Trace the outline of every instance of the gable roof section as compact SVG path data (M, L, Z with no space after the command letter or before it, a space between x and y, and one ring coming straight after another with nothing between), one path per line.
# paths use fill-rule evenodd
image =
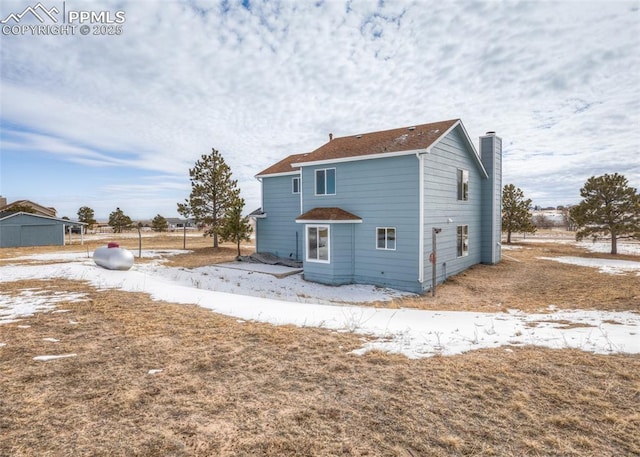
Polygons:
M318 223L322 222L329 223L361 223L362 219L358 216L336 207L330 207L326 208L314 208L302 214L296 218L296 223Z
M256 175L257 178L298 174L301 166L317 165L321 164L372 159L427 152L452 131L458 127L464 143L483 176L488 177L479 155L460 118L444 121L344 137L334 138L319 148L309 153L291 155Z
M89 225L86 223L80 222L64 219L46 216L41 215L37 214L22 212L12 213L3 217L0 217L0 221L5 221L14 217L21 215L27 216L35 218L50 220L63 223L67 225L72 225L76 226Z
M36 212L30 214L37 214L41 215L55 218L56 214L55 208L51 207L46 207L42 205L36 203L29 200L18 200L0 207L0 212L4 212L11 209L12 207L17 205L30 207Z
M295 174L299 173L299 167L292 166L293 163L298 162L305 159L305 157L309 155L309 153L302 153L300 154L294 154L289 156L264 170L256 175L256 177L263 177L285 175L291 174Z
M326 162L348 160L359 160L397 154L405 154L411 151L425 150L432 146L445 134L461 122L458 119L381 131L335 138L309 154L302 160L292 165L297 166Z

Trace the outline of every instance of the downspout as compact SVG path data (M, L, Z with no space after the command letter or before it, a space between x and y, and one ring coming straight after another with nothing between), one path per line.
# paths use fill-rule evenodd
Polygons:
M302 167L300 167L299 172L299 190L300 210L300 214L304 214L303 205L303 188ZM296 228L296 260L299 262L300 258L298 255L298 228Z
M302 175L303 175L302 171L302 167L300 167L299 182L299 188L300 208L300 214L304 214L303 205L303 180Z
M261 198L261 210L264 215L264 190L263 181L261 177L256 176L256 178L259 182L260 184ZM259 252L258 239L258 219L257 217L254 219L255 223L255 249L256 253ZM185 223L185 228L186 226L186 221Z
M424 195L425 186L424 165L424 154L431 153L429 148L422 152L416 152L416 156L419 161L419 232L418 230L419 238L419 273L418 282L422 285L424 282L424 253L425 245L424 224L425 220Z
M256 177L256 178L260 184L261 196L261 208L263 211L264 213L264 195L263 182L261 177L257 176Z

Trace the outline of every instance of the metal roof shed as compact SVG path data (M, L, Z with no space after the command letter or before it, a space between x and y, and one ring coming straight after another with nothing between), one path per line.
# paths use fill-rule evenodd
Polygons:
M22 212L10 214L0 218L0 247L24 247L28 246L65 245L65 234L68 227L78 226L82 227L87 224L78 222ZM81 242L83 238L82 234L85 230L81 230Z

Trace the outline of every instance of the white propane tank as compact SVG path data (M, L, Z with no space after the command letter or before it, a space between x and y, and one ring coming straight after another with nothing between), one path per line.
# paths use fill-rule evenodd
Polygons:
M112 270L129 270L132 266L134 262L134 256L130 251L120 248L117 243L112 242L106 247L100 247L95 250L93 254L94 263L101 267Z

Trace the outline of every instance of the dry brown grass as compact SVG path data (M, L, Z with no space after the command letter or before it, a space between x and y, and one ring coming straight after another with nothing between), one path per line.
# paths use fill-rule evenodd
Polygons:
M0 419L2 456L152 456L321 455L382 456L497 455L504 456L577 455L637 455L640 451L640 357L619 355L599 356L572 350L520 348L484 350L453 357L438 357L416 361L378 352L357 356L348 353L363 343L357 335L237 321L197 307L153 302L145 295L112 290L99 292L77 281L35 282L6 284L5 294L27 286L86 292L91 301L59 305L69 313L41 313L22 321L29 329L13 324L0 326L0 340L8 345L0 349ZM34 355L76 353L77 357L46 362L33 361ZM42 340L51 337L61 340L58 344ZM163 369L156 375L148 374L150 369Z
M220 243L220 247L215 250L212 246L212 238L203 236L200 232L191 232L187 238L185 243L181 234L153 233L144 233L142 240L142 250L181 250L185 246L189 253L169 257L167 265L189 268L199 267L232 260L237 254L237 247L232 243ZM139 248L139 240L136 233L129 232L124 234L114 234L106 238L97 239L89 234L82 245L77 241L64 246L48 246L9 248L0 249L0 266L11 262L13 258L53 252L79 252L86 253L88 257L95 249L106 245L111 241L117 242L122 248L128 249L134 254L136 263L145 263L151 259L138 258ZM241 247L241 254L246 255L254 252L254 245L244 243ZM53 263L51 261L35 260L24 260L20 263L37 264Z
M428 294L417 298L397 300L393 306L426 309L452 309L494 312L509 309L518 309L529 312L545 311L551 304L560 309L579 309L624 310L640 312L640 282L635 272L619 275L602 274L595 268L570 265L537 258L542 257L577 256L591 258L610 258L639 261L638 256L632 256L591 253L572 245L527 242L522 244L514 243L519 249L503 251L503 261L497 265L477 265L458 275L451 277L443 284L437 287L435 299Z
M349 353L363 344L360 336L324 330L243 322L197 307L150 301L148 295L115 290L97 291L85 283L59 280L2 283L3 294L16 294L25 287L86 293L90 301L59 304L67 313L40 313L15 324L0 325L0 393L0 456L406 456L640 456L640 356L595 355L575 350L553 350L530 347L481 350L456 356L414 360L379 352L358 356ZM590 276L590 270L536 259L536 255L574 255L568 247L543 245L504 253L516 259L494 267L477 267L440 287L437 298L422 297L423 305L491 310L517 304L519 292L524 307L596 305L602 309L623 309L638 299L632 276L621 276L605 287L622 290L608 296L605 288L594 290L599 302L579 289L592 287L593 278L608 282L608 275ZM174 265L198 266L213 253L206 239L193 255L173 258ZM76 353L76 357L42 362L32 360L37 355ZM236 254L224 249L215 253L222 261ZM543 291L543 284L561 293L559 298ZM485 298L486 293L499 297L500 304ZM155 248L168 249L171 245L159 243ZM57 337L58 344L43 340Z

